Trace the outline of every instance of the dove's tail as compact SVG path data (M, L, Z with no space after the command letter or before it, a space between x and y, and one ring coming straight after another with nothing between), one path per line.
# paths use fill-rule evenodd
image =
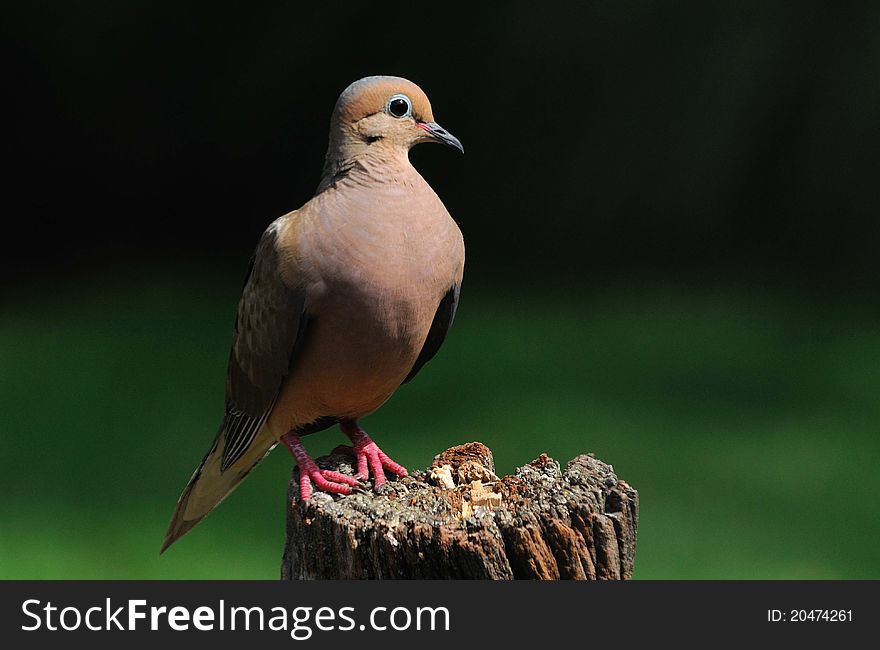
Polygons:
M224 436L219 434L213 446L194 473L180 497L169 525L160 554L194 527L229 495L247 475L277 444L277 440L271 433L267 425L263 423L253 440L239 457L225 469L222 468L223 458Z

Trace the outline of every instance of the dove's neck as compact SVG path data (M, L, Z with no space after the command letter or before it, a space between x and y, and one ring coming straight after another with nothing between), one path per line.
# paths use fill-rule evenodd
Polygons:
M337 182L343 177L353 173L365 173L371 175L383 175L412 169L408 154L408 147L404 147L397 143L380 139L368 141L351 134L335 132L331 136L322 172L321 180L316 193L320 193Z

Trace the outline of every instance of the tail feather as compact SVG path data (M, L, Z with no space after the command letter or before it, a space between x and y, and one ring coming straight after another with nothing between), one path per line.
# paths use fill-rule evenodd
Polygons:
M192 476L179 499L169 525L160 554L165 552L170 546L193 528L231 493L247 475L274 447L278 442L264 423L244 453L230 466L223 470L221 466L223 456L224 436L219 434L213 446Z

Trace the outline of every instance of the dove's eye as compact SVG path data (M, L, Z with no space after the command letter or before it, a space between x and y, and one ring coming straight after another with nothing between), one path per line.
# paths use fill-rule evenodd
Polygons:
M397 118L402 118L410 116L412 113L412 105L410 100L406 95L398 94L391 97L388 102L386 109L388 113Z

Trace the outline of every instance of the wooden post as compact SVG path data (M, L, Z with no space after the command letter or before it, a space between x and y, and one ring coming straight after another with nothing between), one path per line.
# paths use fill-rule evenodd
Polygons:
M305 504L298 499L298 470L294 470L288 493L287 536L282 565L282 579L630 579L633 573L638 515L638 493L614 474L613 468L588 454L572 459L562 471L558 463L544 454L507 477L497 478L490 449L475 441L440 453L429 470L414 472L409 478L390 481L381 495L369 492L341 498L318 492ZM337 451L317 460L320 467L354 475L352 456Z

